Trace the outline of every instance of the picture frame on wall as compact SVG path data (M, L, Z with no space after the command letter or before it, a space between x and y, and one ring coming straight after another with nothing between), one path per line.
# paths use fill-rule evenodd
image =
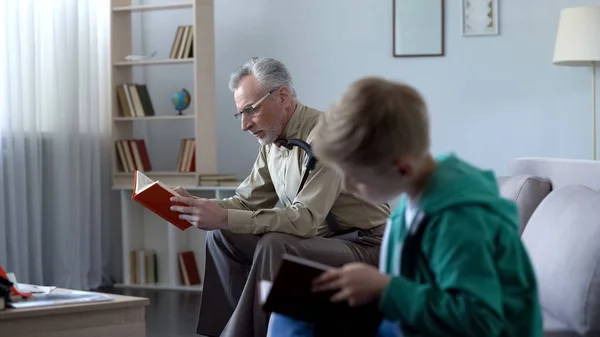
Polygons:
M405 57L429 57L444 56L445 52L445 9L444 0L392 0L393 24L392 31L393 43L393 56L398 58Z
M498 0L462 0L462 17L461 15L462 33L463 36L490 36L499 35L499 23Z

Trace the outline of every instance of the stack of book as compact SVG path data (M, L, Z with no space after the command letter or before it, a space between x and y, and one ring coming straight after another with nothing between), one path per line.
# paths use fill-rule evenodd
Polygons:
M152 170L152 166L144 139L123 139L115 141L115 144L118 156L118 167L121 172L131 173L137 170L147 172Z
M154 284L158 283L158 263L156 251L152 249L144 249L140 250L134 250L130 251L130 274L132 284Z
M155 112L153 106L146 84L125 83L117 86L117 94L119 106L120 116L125 117L137 117L154 116Z
M196 145L195 138L185 138L181 140L177 164L177 172L195 172L195 161Z
M187 25L185 26L178 26L178 28L175 35L170 54L170 59L180 59L193 58L193 37L194 37L192 25Z
M180 268L182 284L188 286L198 285L201 284L201 279L196 260L195 255L193 251L186 251L178 253L178 260Z

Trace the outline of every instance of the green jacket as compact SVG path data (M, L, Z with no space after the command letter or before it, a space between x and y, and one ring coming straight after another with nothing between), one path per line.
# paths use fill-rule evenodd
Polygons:
M541 309L538 298L537 282L530 260L518 233L518 215L516 206L513 202L501 197L493 173L478 169L450 154L438 160L438 165L429 180L418 201L416 221L411 227L405 224L405 208L407 200L404 196L391 215L382 247L380 266L383 271L394 276L380 298L379 306L386 319L399 321L404 336L451 336L504 337L521 336L534 337L543 335Z

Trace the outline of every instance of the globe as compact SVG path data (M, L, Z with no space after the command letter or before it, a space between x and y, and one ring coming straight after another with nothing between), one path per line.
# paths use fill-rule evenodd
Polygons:
M184 110L189 107L191 101L191 97L189 92L185 89L181 89L181 90L174 93L171 97L171 101L175 108L178 112L178 115L182 115L183 110Z

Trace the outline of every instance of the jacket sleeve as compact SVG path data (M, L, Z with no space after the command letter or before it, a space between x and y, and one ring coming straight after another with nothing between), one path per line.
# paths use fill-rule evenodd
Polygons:
M501 285L493 259L493 239L487 227L483 214L470 213L468 218L461 210L440 216L436 221L427 224L428 228L423 238L424 249L430 261L430 266L437 284L421 284L400 276L392 278L380 299L379 307L388 319L400 321L410 327L414 327L424 335L435 336L463 335L468 336L499 336L504 322Z
M240 210L252 211L262 208L271 208L275 206L278 200L276 192L271 179L269 169L267 164L265 147L261 146L260 150L250 174L245 180L241 182L236 191L234 196L219 200L214 200L223 208L231 210L235 209Z
M296 196L290 206L280 208L232 209L228 209L228 230L233 232L244 233L262 234L268 232L280 232L302 237L312 237L316 235L319 227L325 223L325 218L341 192L341 176L334 170L317 162L315 169L311 172L303 188ZM251 197L249 192L248 199L254 198L254 191Z

